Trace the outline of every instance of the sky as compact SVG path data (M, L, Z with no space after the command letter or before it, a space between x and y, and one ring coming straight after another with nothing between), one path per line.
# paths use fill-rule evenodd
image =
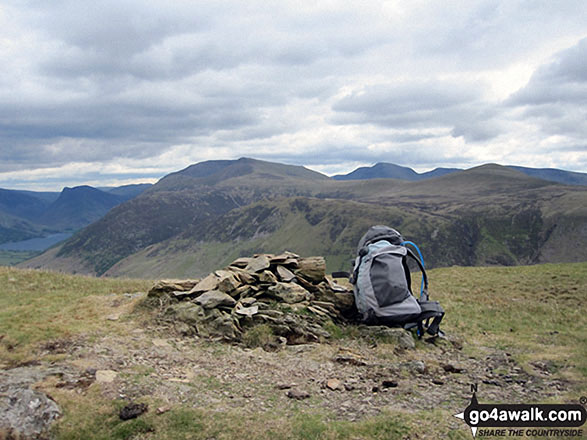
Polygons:
M439 167L468 168L488 162L544 168L548 166L587 173L587 14L584 0L431 0L355 1L223 0L204 2L181 0L0 0L0 188L52 190L83 184L102 186L155 181L164 175L200 161L248 157L304 166L331 175L384 161L424 171Z

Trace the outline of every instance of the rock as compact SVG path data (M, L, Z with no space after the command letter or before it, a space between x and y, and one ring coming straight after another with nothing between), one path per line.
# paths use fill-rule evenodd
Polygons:
M288 390L298 385L295 383L281 383L276 385L276 388L280 390Z
M344 313L351 311L356 311L354 296L352 292L345 292L347 293L339 292L335 292L334 296L336 300L335 303L336 307Z
M243 306L248 307L256 303L257 301L257 299L256 298L248 297L247 298L243 298L238 302Z
M342 363L346 363L357 366L365 366L368 364L365 360L361 355L348 351L344 350L335 355L333 359L334 362Z
M171 346L168 341L168 340L160 338L154 338L152 341L153 345L157 347L171 348Z
M264 270L258 275L259 283L264 284L273 284L277 283L277 278L272 272L268 270Z
M240 287L242 283L238 275L233 272L220 270L215 272L215 275L218 277L219 281L217 285L217 289L221 291L226 293L230 293L234 291L239 287Z
M231 266L237 267L240 268L245 268L249 264L252 259L253 258L246 257L242 257L233 261L230 265Z
M295 279L295 274L285 267L279 264L276 268L276 272L281 282L290 282Z
M451 363L448 364L443 364L442 367L443 368L445 372L452 373L461 373L466 370L462 367Z
M415 374L423 374L427 372L427 368L424 362L420 360L413 360L415 361L410 361L400 364L400 367L408 370L410 373Z
M383 326L362 326L361 329L362 333L374 337L382 342L396 345L403 349L415 349L415 342L412 334L408 331L401 328L394 328Z
M156 414L160 415L170 411L171 409L171 407L169 406L164 406L162 407L158 407L156 410Z
M113 383L116 378L118 374L116 371L110 370L97 370L95 374L96 382L99 383Z
M240 332L230 315L218 309L212 309L208 311L207 310L205 319L199 323L197 328L199 335L214 338L218 338L226 340L235 340L239 338Z
M295 271L295 274L301 276L307 280L316 283L323 281L326 275L326 265L325 261L323 257L310 257L306 258L300 258L298 261L298 267Z
M191 294L195 294L208 291L213 290L217 288L220 280L214 273L210 274L194 286L189 292Z
M328 388L333 391L337 390L341 388L341 384L340 380L336 379L329 379L326 384L327 388Z
M238 268L234 267L229 267L230 271L234 273L239 279L242 284L249 285L255 284L257 280L255 276L250 273Z
M250 260L246 267L245 266L245 271L252 273L260 272L270 267L270 258L266 255L259 255Z
M143 403L138 404L134 403L131 403L122 408L119 412L119 418L122 420L128 420L136 418L148 411L148 405Z
M192 289L200 280L194 279L196 280L161 280L156 283L155 284L148 293L147 297L159 297L172 292L177 291L188 291Z
M240 302L235 309L235 312L240 315L251 317L258 313L259 309L259 307L255 305L256 306L245 307L241 305L239 308L239 306Z
M398 386L398 382L393 380L384 380L382 383L382 387L385 388L394 388Z
M294 253L287 251L282 254L276 256L272 256L270 259L271 264L279 264L284 265L297 264L297 260L301 257L300 256Z
M286 394L289 398L297 400L302 400L306 399L310 397L310 393L304 390L297 389L293 388L293 389L288 390Z
M118 321L120 318L120 314L111 314L106 317L107 320L112 321Z
M52 374L59 374L59 372L42 371L38 369L29 367L21 367L8 370L0 371L0 439L42 439L49 438L50 427L53 422L61 416L61 411L58 405L48 396L40 391L31 388L34 383L40 381L46 376Z
M289 283L277 282L275 286L269 287L268 291L271 295L276 297L284 302L288 304L293 304L301 302L309 299L310 295L308 291L302 287L297 284L293 283Z
M213 290L205 292L194 300L195 303L201 306L205 309L210 309L223 306L232 307L236 305L236 300L226 293L222 292L219 290Z

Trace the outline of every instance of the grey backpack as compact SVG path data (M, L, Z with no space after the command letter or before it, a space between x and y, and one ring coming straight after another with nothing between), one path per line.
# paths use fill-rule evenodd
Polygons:
M444 315L444 311L438 302L429 300L428 291L428 280L421 254L415 243L404 241L399 231L386 226L379 225L371 227L359 242L351 280L354 287L355 303L362 321L372 325L402 326L409 329L415 327L420 337L426 332L434 336L440 334L439 325ZM412 294L410 270L408 264L408 259L414 260L422 272L422 281L419 300ZM415 255L408 245L415 247L420 257Z

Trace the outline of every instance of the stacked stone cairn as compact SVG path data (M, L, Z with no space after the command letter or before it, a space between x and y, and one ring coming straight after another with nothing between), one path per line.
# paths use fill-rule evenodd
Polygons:
M161 280L148 292L148 301L161 303L160 319L174 327L181 334L236 341L240 341L252 329L260 325L271 333L280 344L295 344L320 341L330 337L328 323L344 324L353 316L355 308L353 293L326 276L324 257L313 257L303 258L291 252L286 252L280 255L262 254L237 259L224 269L215 271L202 279L194 280Z

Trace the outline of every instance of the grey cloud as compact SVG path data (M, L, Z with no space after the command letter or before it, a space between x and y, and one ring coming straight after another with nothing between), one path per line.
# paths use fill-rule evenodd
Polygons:
M526 86L511 96L506 102L509 107L522 109L521 119L536 123L544 133L563 135L583 139L587 136L587 38L583 38L574 46L557 54L551 62L542 66L535 72Z
M333 105L334 112L333 122L340 124L376 124L384 127L403 128L428 128L443 127L455 137L462 136L471 141L481 141L493 138L501 132L502 128L496 119L497 111L493 105L482 101L481 96L482 84L471 84L441 81L435 82L414 82L371 86L343 98Z

